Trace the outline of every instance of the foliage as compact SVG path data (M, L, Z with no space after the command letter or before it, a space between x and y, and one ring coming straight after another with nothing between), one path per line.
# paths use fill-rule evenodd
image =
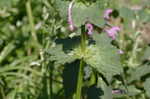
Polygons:
M150 25L150 1L148 0L94 0L73 0L74 2L72 9L72 20L75 27L73 31L69 30L68 17L68 10L69 4L73 1L69 0L0 0L0 99L150 99L150 84L150 43L149 39L150 35L149 28L145 27ZM121 31L117 33L115 41L113 40L107 35L106 30L114 26L119 26ZM104 17L105 10L110 8L114 11L110 15L110 19L106 20ZM87 23L90 23L93 27L92 35L87 34L88 30ZM121 50L124 53L117 53Z

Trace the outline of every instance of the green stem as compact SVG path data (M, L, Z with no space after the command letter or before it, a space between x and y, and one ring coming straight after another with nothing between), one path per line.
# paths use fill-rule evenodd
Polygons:
M83 57L80 61L79 69L78 76L77 84L76 93L75 99L81 99L82 88L83 82L83 70L84 64L84 60ZM84 24L81 28L81 50L83 54L83 56L84 56L86 48L86 36L85 32L85 28Z
M81 99L82 88L83 80L83 69L84 63L83 59L81 59L79 68L78 79L77 84L76 95L75 99Z
M82 26L81 29L81 49L83 53L83 56L85 54L86 46L86 39L85 26Z
M2 96L3 99L5 99L5 94L3 88L0 88L0 91L2 92L0 92Z
M29 22L31 29L31 34L34 40L37 41L36 33L34 25L34 21L32 13L31 5L30 0L28 0L26 3L26 8L29 21Z
M53 99L53 80L52 82L53 78L52 80L53 72L53 68L51 64L50 71L50 80L48 79L49 84L48 85L48 91L47 89L48 93L48 97L50 97L47 99Z

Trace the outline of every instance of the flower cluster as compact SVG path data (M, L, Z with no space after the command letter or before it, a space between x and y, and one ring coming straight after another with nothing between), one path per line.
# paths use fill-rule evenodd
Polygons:
M120 27L116 26L112 26L111 28L107 29L105 29L106 34L107 32L108 37L109 37L113 40L115 40L118 32L121 30ZM110 14L112 14L113 10L109 8L110 9L106 9L104 12L104 16L103 16L106 21L109 21L110 19ZM119 49L118 52L118 54L124 54L123 50Z
M116 38L117 33L121 30L120 29L118 26L114 26L109 29L105 30L107 34L111 39L112 37L112 40L115 40Z
M110 28L105 30L106 34L107 32L108 37L109 37L113 40L115 40L118 32L120 31L120 28L118 26L114 26ZM70 2L68 9L68 22L70 31L74 31L75 27L72 19L72 13L73 3L75 2L71 1L73 2ZM104 11L104 19L107 21L111 20L110 19L110 14L114 11L112 9L108 9ZM88 35L92 35L93 33L93 25L90 23L86 23L85 25L88 31L87 32ZM124 52L121 50L118 51L119 54L123 54Z

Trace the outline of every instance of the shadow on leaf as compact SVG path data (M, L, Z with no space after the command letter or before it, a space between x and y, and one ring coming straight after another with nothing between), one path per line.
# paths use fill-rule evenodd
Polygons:
M70 64L65 65L65 67L63 73L63 84L65 92L66 99L70 99L72 98L68 96L73 96L73 94L76 90L77 79L79 66L79 60L76 61Z
M58 44L62 44L63 46L63 51L66 52L70 51L71 50L75 47L79 45L80 43L80 37L79 36L77 37L69 38L61 39L57 39L55 42Z
M102 89L97 87L96 85L94 85L90 86L87 90L87 99L101 99L100 96L104 95L104 93Z

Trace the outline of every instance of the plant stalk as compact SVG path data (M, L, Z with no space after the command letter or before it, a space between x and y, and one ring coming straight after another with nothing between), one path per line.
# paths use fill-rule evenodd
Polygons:
M28 0L26 3L26 9L29 21L29 22L31 29L31 34L34 40L37 41L36 32L34 24L34 19L32 14L32 10L30 0Z
M83 70L84 62L82 58L80 61L79 71L78 76L77 86L76 93L76 98L74 99L81 99L82 88L83 82Z
M83 70L84 64L84 60L82 56L80 62L78 76L77 85L75 99L81 99L82 92L83 78ZM83 54L83 55L84 56L86 48L86 36L85 32L85 28L84 24L81 28L81 50Z

